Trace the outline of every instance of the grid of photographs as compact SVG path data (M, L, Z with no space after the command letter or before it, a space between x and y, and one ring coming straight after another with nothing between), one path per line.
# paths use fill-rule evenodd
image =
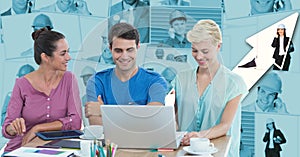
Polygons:
M248 88L249 92L241 103L242 113L240 152L241 157L267 156L268 144L263 139L268 129L267 125L271 124L284 135L279 141L281 149L280 156L300 156L297 150L300 146L299 142L300 138L299 134L300 128L299 120L300 111L298 107L296 86L300 77L300 33L298 15L300 11L300 0L251 0L247 1L231 0L135 0L140 5L133 9L124 8L125 0L66 0L67 4L56 5L62 1L56 0L24 0L24 3L16 3L16 0L1 0L0 5L0 82L1 86L0 95L0 101L1 121L5 117L6 109L15 80L39 67L33 60L33 41L30 34L36 30L43 27L63 33L69 42L71 59L69 63L68 70L73 72L77 77L82 105L86 100L86 82L89 77L96 72L114 66L108 42L108 31L112 25L121 22L130 23L138 29L141 39L141 46L138 53L137 64L142 67L159 73L167 80L169 89L174 88L174 78L178 72L198 67L191 54L191 44L186 38L186 34L199 19L212 19L220 25L223 37L220 57L224 65L235 72L242 75L245 80L249 80ZM275 38L279 38L278 29L283 29L288 40L286 48L288 53L284 59L275 56L279 48L273 45ZM0 149L4 146L7 141L4 137L0 136ZM84 124L87 124L87 119L84 119Z

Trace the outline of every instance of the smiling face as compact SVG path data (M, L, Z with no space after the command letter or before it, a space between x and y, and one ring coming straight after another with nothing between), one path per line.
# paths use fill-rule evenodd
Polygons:
M270 107L274 105L273 104L277 94L276 92L270 91L265 88L262 86L258 89L258 93L256 102L259 107L264 111Z
M184 20L177 20L173 21L171 26L172 26L173 29L174 27L175 32L178 34L183 36L186 32L186 21Z
M273 12L273 10L274 0L250 0L251 8L251 14L257 14L262 13Z
M63 12L68 11L66 10L70 9L70 6L71 8L74 3L74 0L57 0L57 2L56 3L60 10Z
M16 9L19 10L26 10L27 8L27 1L29 0L12 0L12 5L15 11Z
M285 29L281 28L279 28L278 27L277 32L279 36L284 36Z
M273 123L267 123L266 126L269 130L273 130L274 128Z
M207 69L211 67L216 64L220 64L219 63L217 56L221 46L221 44L217 44L217 45L212 44L211 40L205 40L195 43L196 42L192 43L192 55L199 66L199 69Z
M218 54L220 50L222 44L222 40L221 31L219 26L215 21L211 20L199 20L194 26L192 30L190 30L187 34L187 38L192 44L192 55L199 66L199 70L216 70L219 66L220 64L218 58Z
M130 5L132 5L138 0L124 0L124 2Z
M111 50L114 62L116 65L116 70L122 72L126 73L126 72L130 73L135 69L136 65L136 54L139 47L139 45L136 45L136 41L135 40L131 40L120 38L115 38L113 41L111 48Z
M56 42L56 46L57 46L55 51L53 52L53 56L51 57L49 57L49 63L52 68L56 70L66 71L67 69L67 64L68 62L71 58L69 54L69 47L67 41L65 39L61 39Z

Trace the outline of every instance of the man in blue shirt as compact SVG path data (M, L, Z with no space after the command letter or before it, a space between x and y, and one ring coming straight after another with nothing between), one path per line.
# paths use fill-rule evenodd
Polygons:
M91 125L101 125L102 123L100 105L106 104L133 105L163 105L167 91L167 87L165 79L162 76L155 72L146 70L137 66L136 64L137 52L140 46L139 34L136 28L127 23L118 23L111 28L108 37L110 50L112 54L115 67L98 72L89 79L86 90L87 96L87 102L85 108L85 113Z

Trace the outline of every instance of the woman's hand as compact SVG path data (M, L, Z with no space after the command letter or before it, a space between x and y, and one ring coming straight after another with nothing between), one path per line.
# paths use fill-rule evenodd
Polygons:
M185 145L190 145L190 138L199 137L201 137L199 133L200 132L192 132L185 134L182 140L181 141L181 145L187 146Z
M25 136L24 136L22 140L22 145L21 143L22 146L28 143L34 138L36 137L36 134L35 133L39 131L35 128L38 128L36 126L34 127L27 132Z
M280 144L282 141L282 139L278 136L276 137L274 137L274 142Z
M26 131L26 129L25 120L22 118L16 118L11 124L7 126L6 131L8 134L12 136L19 135L23 136Z

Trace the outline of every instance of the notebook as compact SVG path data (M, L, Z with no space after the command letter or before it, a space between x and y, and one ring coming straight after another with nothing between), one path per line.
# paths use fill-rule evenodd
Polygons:
M119 148L151 149L168 148L177 149L183 136L185 132L176 132L176 126L175 115L173 106L153 106L131 105L102 105L101 108L103 125L104 129L104 135L105 139L117 144Z

